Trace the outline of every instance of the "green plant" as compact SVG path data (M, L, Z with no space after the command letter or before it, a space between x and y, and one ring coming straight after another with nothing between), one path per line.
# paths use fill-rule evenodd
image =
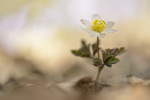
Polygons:
M101 46L100 48L100 38L104 38L107 32L108 33L112 33L117 31L111 28L114 26L114 22L110 21L111 22L106 22L103 20L101 18L98 14L94 14L92 17L92 21L91 22L83 19L81 21L83 25L82 27L81 25L81 29L89 33L92 37L96 37L97 39L95 43L91 44L86 43L86 41L84 40L81 41L81 48L80 48L77 50L72 50L72 53L76 56L82 57L84 58L88 58L93 60L93 65L99 68L98 69L97 75L95 81L95 87L97 86L98 80L100 76L100 74L102 70L105 66L110 67L112 67L113 64L117 64L120 61L118 57L117 59L117 56L125 52L126 51L124 47L109 49L111 48L105 49L104 50Z

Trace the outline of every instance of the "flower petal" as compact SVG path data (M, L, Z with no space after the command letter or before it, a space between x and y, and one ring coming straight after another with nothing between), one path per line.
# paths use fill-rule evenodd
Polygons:
M117 31L113 29L111 29L103 31L103 33L113 33L117 32Z
M81 28L83 31L88 32L94 31L93 30L92 26L88 25L82 25Z
M95 31L90 31L89 33L91 37L97 37L99 33Z
M89 33L91 37L95 37L104 38L106 34L105 33L101 33L94 31L93 31L89 32Z
M83 25L90 25L92 23L90 21L83 19L80 20Z
M96 19L101 20L102 18L97 14L93 14L91 21L94 22Z
M111 29L114 25L115 23L112 21L106 22L107 26L106 25L106 29Z
M99 34L98 35L99 38L104 38L106 34L105 33L101 33Z

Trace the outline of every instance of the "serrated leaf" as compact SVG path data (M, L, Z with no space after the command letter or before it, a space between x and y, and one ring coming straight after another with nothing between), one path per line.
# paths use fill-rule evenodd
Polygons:
M114 58L111 63L114 64L118 63L120 60L118 58Z
M102 64L102 63L101 59L97 58L94 58L93 60L93 64L94 66L98 66Z
M118 50L118 48L115 48L111 50L111 54L114 55Z
M112 67L112 64L115 64L119 62L119 59L112 55L110 57L109 55L106 59L105 57L104 63L106 66L111 67Z
M120 52L126 49L124 48L126 47L121 47L119 50Z
M120 47L115 53L116 57L117 56L125 52L125 47Z
M81 49L77 50L73 50L71 51L74 55L82 57L90 57L90 56L89 52L85 51Z
M71 50L71 52L75 55L80 55L78 51L76 50Z
M81 44L85 46L86 44L85 40L81 40Z
M81 43L81 48L77 50L73 50L71 51L75 56L84 57L90 58L91 57L89 47L89 43L88 46L84 40L82 40Z
M112 56L117 56L125 52L125 48L123 47L121 47L119 48L107 49L103 50L103 57L104 59L108 57L109 56L114 55Z

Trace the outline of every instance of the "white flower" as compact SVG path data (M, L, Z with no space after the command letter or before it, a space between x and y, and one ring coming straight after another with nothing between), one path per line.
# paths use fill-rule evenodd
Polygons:
M102 19L98 14L94 14L92 17L91 21L85 20L86 19L81 19L81 23L83 24L81 27L81 29L89 33L90 35L90 36L94 37L98 37L102 38L105 37L106 33L113 33L117 31L111 28L113 27L115 23L111 21L107 22L106 22L103 20Z

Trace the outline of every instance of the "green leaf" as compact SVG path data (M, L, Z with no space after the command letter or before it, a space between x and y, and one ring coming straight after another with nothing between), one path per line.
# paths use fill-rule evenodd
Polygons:
M85 51L81 49L77 50L73 50L71 51L74 55L82 57L90 57L90 56L89 52Z
M109 49L111 48L103 50L103 58L105 59L109 56L114 55L112 56L117 56L125 52L126 51L124 47L119 47L121 48L117 48Z
M93 64L94 66L98 66L102 64L102 63L101 59L97 58L94 58L93 60Z
M125 50L125 47L122 47L118 50L121 52Z
M117 56L125 52L125 50L126 52L125 47L122 47L118 48L116 52L113 54Z
M73 50L71 51L75 56L84 57L90 58L91 57L89 48L89 44L85 44L87 43L83 40L81 42L81 48L77 50Z
M80 51L76 50L72 50L71 52L75 55L77 56L81 56L81 55Z
M111 67L112 67L112 64L115 64L119 62L120 60L114 56L112 54L110 57L109 55L106 59L105 57L104 63L106 66Z

